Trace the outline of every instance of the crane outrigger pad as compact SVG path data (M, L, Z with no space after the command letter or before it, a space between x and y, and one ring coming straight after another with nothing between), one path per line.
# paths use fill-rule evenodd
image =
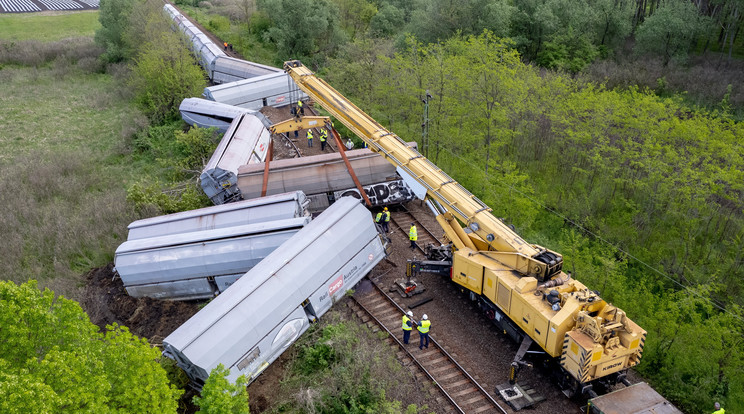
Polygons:
M496 391L503 400L512 408L516 411L532 406L546 399L544 396L537 394L537 391L528 384L520 385L519 383L513 384L513 385L507 382L496 387Z

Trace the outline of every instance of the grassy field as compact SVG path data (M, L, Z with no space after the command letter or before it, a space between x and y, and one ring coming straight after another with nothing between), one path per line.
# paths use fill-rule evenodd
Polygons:
M142 176L143 166L132 160L126 143L137 113L130 106L117 81L111 75L101 74L91 62L90 42L70 42L60 54L76 58L60 58L34 67L0 64L0 82L3 86L0 102L0 236L5 250L0 265L0 278L20 282L33 278L61 294L76 299L82 284L82 276L89 268L103 265L112 260L114 250L126 236L126 225L136 217L125 201L127 185ZM92 37L97 13L87 13L51 15L0 15L0 38L26 38L35 32L38 37L53 41L65 36Z
M0 39L14 41L30 40L53 41L72 37L93 36L95 31L100 26L97 10L78 12L55 12L8 14L0 14Z

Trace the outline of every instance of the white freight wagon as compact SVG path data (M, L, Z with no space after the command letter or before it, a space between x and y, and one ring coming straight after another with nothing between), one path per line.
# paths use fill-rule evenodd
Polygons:
M224 291L248 271L294 235L304 226L311 221L309 216L260 223L132 240L121 244L115 252L115 267L129 295L135 297L150 297L158 299L184 300L210 298Z
M201 187L207 196L217 205L239 200L243 198L237 185L238 168L243 165L264 163L271 140L271 135L260 119L250 114L244 113L235 118L206 165L199 179Z
M215 84L229 83L245 79L276 73L283 73L283 69L277 68L227 56L218 56L213 63L213 70L210 77Z
M193 381L195 386L200 387L208 377L212 369L221 363L231 371L227 379L233 382L244 374L251 382L308 328L310 324L327 312L333 304L358 283L385 255L383 243L377 232L370 212L351 196L339 200L240 279L229 289L213 300L163 341L164 355L174 359Z
M291 101L300 99L307 100L308 96L298 88L295 82L286 73L280 72L238 81L207 87L202 94L206 99L222 103L249 109L258 110L265 106L280 107L297 103Z
M147 238L245 225L306 216L310 215L308 209L309 201L302 191L295 191L227 204L154 217L135 221L128 226L128 241Z
M255 116L261 113L256 111L199 98L186 98L180 103L179 110L183 121L189 125L195 125L202 128L216 128L223 133L226 132L233 120L243 113L250 113Z

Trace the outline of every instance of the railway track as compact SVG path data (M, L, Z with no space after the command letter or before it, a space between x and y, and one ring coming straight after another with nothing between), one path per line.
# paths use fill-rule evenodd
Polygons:
M425 246L431 243L437 246L441 245L440 238L435 233L421 223L405 206L401 205L401 209L396 209L395 212L391 215L391 219L396 227L401 230L407 239L411 223L416 223L418 239L416 243L418 250L423 254L425 254Z
M388 333L390 345L398 347L402 352L397 355L404 365L409 365L419 372L418 377L422 376L437 389L442 396L436 399L447 412L472 413L496 413L509 414L513 412L504 408L432 337L430 337L430 347L420 351L417 346L417 334L412 334L411 343L404 345L400 339L402 335L400 325L404 311L380 288L374 282L365 280L364 284L369 284L370 288L361 288L353 297L350 307L363 321Z

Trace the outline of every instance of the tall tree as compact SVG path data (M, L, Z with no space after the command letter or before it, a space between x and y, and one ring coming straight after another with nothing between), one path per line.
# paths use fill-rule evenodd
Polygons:
M339 25L337 8L328 0L259 0L258 5L259 9L264 11L274 22L273 26L267 31L266 38L276 44L281 60L310 58L306 64L311 65L315 62L323 62L326 57L334 55L340 45L345 42L345 36Z
M125 39L125 33L127 29L130 15L140 0L101 0L99 7L99 20L102 26L95 32L95 41L107 50L102 57L109 62L118 62L131 57L131 51L129 51Z
M651 52L662 56L665 66L674 58L685 59L692 44L700 33L705 32L705 28L710 19L699 15L694 4L686 0L670 0L662 4L656 12L646 19L638 28L636 34L636 52L641 54Z

